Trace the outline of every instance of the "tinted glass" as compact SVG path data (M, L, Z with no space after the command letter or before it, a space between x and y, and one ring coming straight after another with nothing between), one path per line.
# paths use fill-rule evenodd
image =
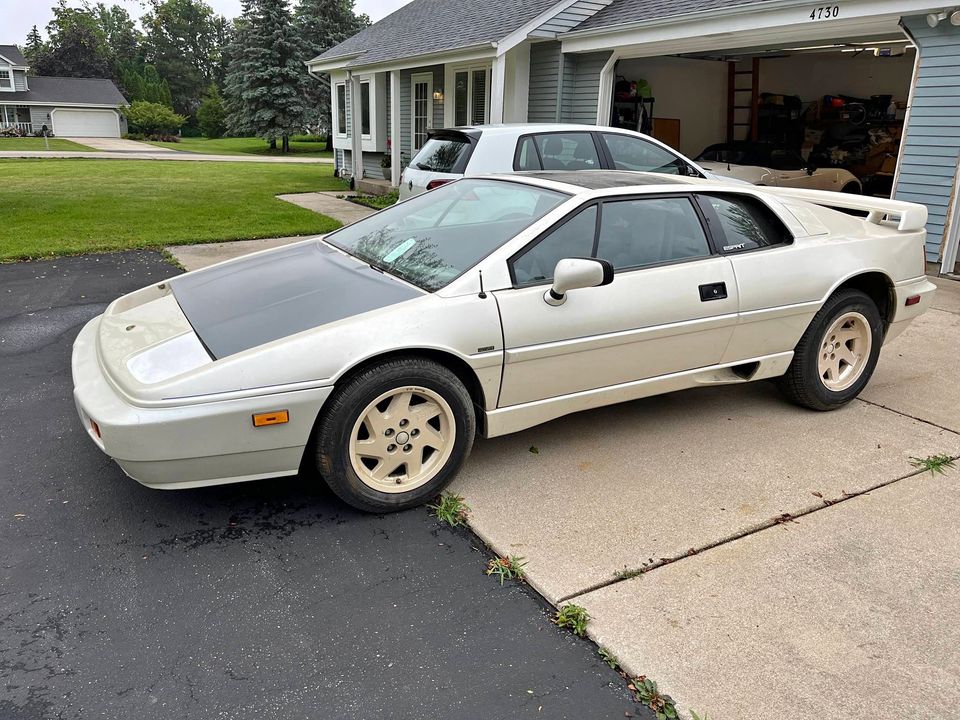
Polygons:
M472 99L473 103L472 112L472 123L475 125L481 125L486 123L486 70L475 70L473 73L473 86Z
M516 169L520 171L534 171L542 169L540 163L534 143L533 138L527 137L520 141L519 151L517 157Z
M699 218L691 201L686 198L651 198L603 203L597 257L611 262L615 269L630 268L710 256L710 247Z
M493 180L469 179L448 184L393 206L327 236L326 242L384 271L431 292L441 288L568 198L565 194L522 184Z
M346 110L345 87L344 85L338 85L336 90L337 94L337 103L338 121L337 126L339 134L346 134L347 130L346 123Z
M428 140L414 157L411 163L413 167L430 172L449 173L463 172L458 166L461 159L465 159L470 147L470 143L447 139L432 138Z
M592 253L596 228L597 206L592 206L582 211L549 234L536 245L513 262L514 276L518 285L530 284L552 279L557 262L563 259L573 257L590 257Z
M619 170L656 172L670 174L680 174L686 171L687 163L675 154L656 145L641 139L619 134L608 133L603 136L615 167Z
M725 237L723 248L724 252L739 252L789 242L791 237L781 222L773 215L771 211L753 198L737 197L705 196L709 203L719 218Z
M361 135L370 135L371 130L370 123L370 83L361 83L360 88L361 122Z
M728 163L738 165L744 165L751 164L752 159L744 149L735 147L723 146L713 146L708 148L696 158L698 161L709 162L717 162Z
M456 126L466 126L468 123L468 78L469 76L467 72L458 72L455 74L454 121Z
M803 169L805 165L802 157L792 151L784 149L772 149L769 155L769 167L773 169L787 171L794 171Z
M542 170L585 170L600 169L601 165L593 139L590 133L555 133L535 136L543 166Z

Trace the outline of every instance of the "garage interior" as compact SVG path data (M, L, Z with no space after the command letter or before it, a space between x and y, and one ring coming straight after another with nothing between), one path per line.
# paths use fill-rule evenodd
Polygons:
M864 193L889 198L893 185L917 50L902 33L789 44L782 47L748 48L653 57L622 58L616 64L610 124L650 134L695 160L711 145L734 141L772 143L799 153L809 168L842 167L853 173L861 182Z

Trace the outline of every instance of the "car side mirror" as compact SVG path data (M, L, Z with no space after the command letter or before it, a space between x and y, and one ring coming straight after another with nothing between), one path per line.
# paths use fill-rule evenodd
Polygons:
M562 305L566 299L566 293L572 290L607 285L613 282L614 270L612 264L605 260L589 258L566 258L559 261L555 267L553 285L544 295L544 301L553 306Z

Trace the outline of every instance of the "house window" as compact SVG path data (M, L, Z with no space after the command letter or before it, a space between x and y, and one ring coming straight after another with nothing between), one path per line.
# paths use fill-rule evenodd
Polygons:
M361 123L361 135L364 137L369 137L371 133L370 108L370 82L364 82L360 84L360 101Z
M13 90L13 82L11 70L0 70L0 90Z
M338 84L336 88L337 114L337 133L340 135L346 135L346 91L345 84Z
M482 67L468 67L456 69L453 76L454 90L453 113L453 122L454 126L481 125L489 123L489 104L490 66Z
M432 88L433 78L431 74L412 75L412 149L417 152L427 140L427 132L431 125L431 116L433 111L432 100Z

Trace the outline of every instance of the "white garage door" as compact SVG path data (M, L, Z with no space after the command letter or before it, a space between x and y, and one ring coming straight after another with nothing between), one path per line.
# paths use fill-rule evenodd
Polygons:
M78 110L57 108L52 115L53 131L55 135L62 137L120 137L117 113L110 110Z

